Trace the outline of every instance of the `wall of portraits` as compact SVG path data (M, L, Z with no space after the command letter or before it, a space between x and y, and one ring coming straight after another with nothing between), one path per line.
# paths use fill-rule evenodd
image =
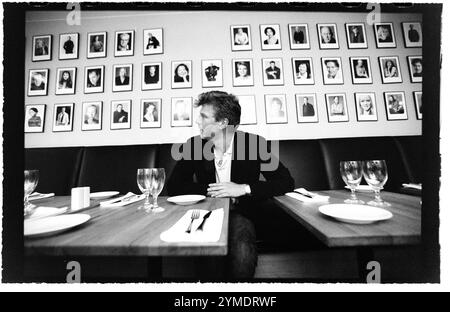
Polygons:
M269 139L307 139L338 137L421 135L422 57L421 14L384 13L380 22L368 24L364 13L294 12L221 11L152 11L83 12L80 25L67 25L65 11L27 12L26 25L25 136L25 147L118 145L184 142L187 138L199 133L195 122L198 111L194 106L196 97L204 91L219 90L234 93L240 100L242 111L242 130L260 134Z

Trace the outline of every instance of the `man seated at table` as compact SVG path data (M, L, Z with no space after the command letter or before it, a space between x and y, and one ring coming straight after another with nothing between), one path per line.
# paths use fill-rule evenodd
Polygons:
M196 106L201 107L200 114L196 121L200 129L200 135L189 139L178 152L183 154L181 158L176 165L168 183L168 191L170 195L193 194L201 194L217 198L227 197L232 199L229 221L229 247L226 262L226 277L233 279L244 279L253 277L257 261L257 253L255 241L255 229L252 221L258 212L259 204L264 200L291 191L294 187L294 182L288 170L281 163L271 150L265 139L253 134L237 131L240 122L241 110L237 97L231 94L219 91L210 91L199 95ZM260 172L264 177L266 181L260 181ZM172 156L176 153L173 147Z

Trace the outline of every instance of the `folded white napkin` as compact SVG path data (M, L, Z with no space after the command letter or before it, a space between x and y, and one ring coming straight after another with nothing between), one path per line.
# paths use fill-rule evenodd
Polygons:
M100 202L100 206L103 207L120 207L125 206L138 201L145 199L145 194L137 195L131 192L130 192L125 195L117 198L111 199L106 201Z
M47 193L47 194L35 192L31 194L28 199L29 201L34 200L40 199L47 198L55 196L55 193Z
M297 192L290 192L286 193L286 195L297 200L307 203L324 202L329 200L329 196L321 195L316 193L310 192L303 188L298 188L298 189L293 190ZM312 198L308 197L307 195L311 196Z
M166 231L162 232L160 235L161 240L168 242L217 242L220 238L224 214L224 209L220 208L212 211L211 215L206 220L203 226L203 231L197 231L197 229L203 220L203 216L209 211L205 210L200 210L200 216L198 219L194 219L190 233L185 233L191 221L192 210L188 210L173 226Z
M27 219L34 219L41 218L58 215L63 213L67 211L68 207L57 208L53 207L48 207L40 206L35 209L32 214L27 217Z
M403 183L402 186L406 188L411 188L419 190L422 190L422 184L408 183Z

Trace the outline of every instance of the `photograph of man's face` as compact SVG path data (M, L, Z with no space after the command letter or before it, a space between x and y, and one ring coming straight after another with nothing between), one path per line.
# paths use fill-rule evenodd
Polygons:
M91 69L93 70L88 70L88 79L89 79L88 83L88 87L95 87L100 86L100 74L99 70L95 69Z
M127 76L127 68L123 67L122 67L118 69L118 76L122 78L125 78L123 77Z
M422 77L422 69L423 71L422 63L422 59L416 58L418 59L412 59L411 64L412 64L413 76L414 77Z
M334 32L332 27L328 26L323 26L319 29L321 29L321 35L322 43L326 44L335 43L334 36Z
M126 51L131 49L131 33L119 33L118 36L118 43L117 50L120 51Z
M46 74L45 72L34 72L32 75L32 79L31 90L42 90L45 88Z

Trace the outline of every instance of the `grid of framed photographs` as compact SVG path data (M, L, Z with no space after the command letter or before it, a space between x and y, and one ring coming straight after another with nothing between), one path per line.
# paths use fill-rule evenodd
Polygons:
M226 84L227 74L231 72L232 87L254 87L256 81L262 81L262 86L285 86L287 74L283 65L284 59L272 54L261 58L261 69L253 67L253 58L233 58L230 72L226 69L222 58L203 59L196 64L191 60L171 61L171 66L165 67L170 77L172 89L193 88L194 70L200 69L202 88L222 88ZM287 35L290 50L311 49L312 44L317 44L320 50L340 49L339 31L343 27L348 49L367 49L369 45L365 23L355 22L341 25L334 23L318 23L313 27L306 23L287 23ZM136 35L142 45L142 55L155 55L164 53L163 28L150 28L138 33L134 29L114 31L114 40L108 43L108 31L86 32L86 59L106 58L108 47L114 50L113 57L135 56ZM111 92L133 92L134 62L127 64L114 64L110 70L101 64L85 66L82 80L84 93L103 93L111 80ZM350 70L353 84L373 84L372 60L367 56L351 56L348 63L330 53L320 58L323 85L343 85L347 65ZM48 68L29 69L27 96L48 96L49 83L54 83L55 95L74 95L78 91L76 85L79 67L56 67L54 76L50 77ZM71 33L32 35L32 62L52 61L53 38L59 38L56 50L59 61L79 59L80 44L83 34ZM282 24L261 24L257 27L247 25L230 25L231 52L252 51L252 27L258 29L262 51L282 50ZM313 57L291 57L292 85L316 85ZM162 90L163 66L161 60L141 63L141 91ZM375 94L371 92L354 92L357 121L378 121ZM298 122L318 122L316 93L294 94ZM161 99L141 99L140 128L161 128ZM287 123L286 95L271 95L265 94L265 111L267 123ZM403 83L399 57L395 55L378 56L382 84ZM91 102L82 103L82 130L102 130L103 102ZM385 92L384 97L388 120L407 120L404 92ZM373 25L376 48L397 48L395 26L393 22L380 22ZM348 121L347 100L344 94L331 97L327 92L325 101L329 122ZM405 48L422 48L422 30L420 21L401 22L401 29ZM35 104L26 111L26 118L32 120L25 128L26 132L44 132L45 104ZM53 131L72 131L73 105L65 104L55 104L53 113L59 116L70 116L69 120L63 123L54 116ZM411 83L422 83L422 55L409 55L406 60ZM247 117L242 118L243 124L256 124L256 107L254 95L239 96L246 109ZM179 120L172 114L171 125L175 127L192 125L192 101L186 98L172 98L172 111L177 111L174 99L182 99L185 107L191 106L190 118ZM417 119L421 119L421 91L414 91L413 96ZM126 129L131 127L130 121L124 123L111 121L111 129ZM131 118L131 100L117 104ZM337 98L344 108L343 117L337 114L332 101ZM272 103L281 103L280 110L285 113L285 119L278 116ZM311 42L310 29L317 31L317 43ZM372 106L371 113L367 114L363 107L370 102ZM89 124L84 123L86 116L94 114ZM396 102L405 107L402 114L397 106ZM111 107L111 113L118 110ZM257 74L262 80L255 79ZM63 109L65 114L60 114Z

